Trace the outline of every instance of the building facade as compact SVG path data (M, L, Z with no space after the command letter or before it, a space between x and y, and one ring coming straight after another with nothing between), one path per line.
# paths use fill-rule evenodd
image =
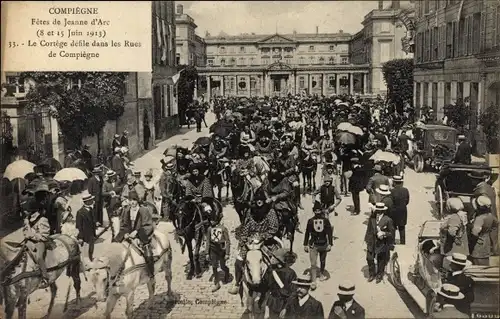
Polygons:
M175 17L176 23L176 60L177 65L188 65L204 67L205 66L206 60L206 51L204 39L196 34L197 25L195 23L193 18L183 12L183 6L179 4L176 7L176 13Z
M471 131L475 131L477 127L478 116L483 108L492 104L500 106L500 5L499 1L483 0L464 0L430 1L416 1L416 25L414 87L414 103L417 109L426 106L432 107L438 120L442 118L444 107L462 99L469 102L472 110L471 125Z

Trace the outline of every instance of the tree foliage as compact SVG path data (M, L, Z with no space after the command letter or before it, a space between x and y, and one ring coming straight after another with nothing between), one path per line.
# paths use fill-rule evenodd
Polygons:
M126 73L98 72L26 72L21 75L21 79L32 79L35 84L28 92L26 96L28 110L33 112L48 111L56 118L63 134L70 147L80 147L83 137L98 135L108 120L116 120L124 113L124 87Z
M12 155L14 155L15 149L13 142L13 127L9 117L5 111L2 111L0 117L0 126L1 130L0 141L0 152L1 156L0 161L0 170L3 171L10 162Z
M470 107L468 98L464 99L458 98L455 104L450 104L444 107L444 115L448 118L447 125L454 127L461 132L459 133L465 133L466 128L470 121L470 118L472 114Z
M488 152L494 154L500 152L499 146L500 140L500 129L499 131L500 123L500 106L492 104L481 112L479 122L486 137L487 147Z
M411 104L413 100L413 72L414 66L413 59L396 59L384 63L382 67L383 76L387 86L387 96L390 101L396 105L396 108L399 113L403 112L403 104L408 101Z
M179 71L183 70L180 76L178 83L178 105L180 112L178 113L183 114L189 104L193 103L193 98L195 87L196 81L198 77L198 72L194 66L189 66L183 65L178 67Z

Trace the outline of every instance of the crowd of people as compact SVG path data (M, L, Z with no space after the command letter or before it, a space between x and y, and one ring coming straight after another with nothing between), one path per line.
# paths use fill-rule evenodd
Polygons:
M32 247L43 278L47 281L44 251L51 234L64 233L73 235L84 245L91 262L96 240L107 229L111 229L113 241L135 240L142 249L150 275L155 277L150 242L157 220L163 218L179 226L179 207L187 201L199 208L201 219L196 231L200 230L213 273L213 293L230 281L230 269L227 264L231 251L230 232L223 223L224 212L216 204L215 187L219 192L224 187L231 187L235 207L242 223L235 231L238 247L230 293L237 294L248 279L248 256L256 236L265 243L262 252L268 256L269 270L262 276L269 296L266 306L268 318L324 318L323 306L308 293L318 287L317 279L324 281L328 253L334 244L334 217L339 215L337 208L341 201L352 200L354 217L361 213L360 192L368 192L370 211L365 236L369 281L381 282L394 245L406 245L406 227L410 192L404 185L404 162L407 157L409 136L403 133L419 125L406 110L402 115L380 98L369 99L356 96L290 96L282 98L260 98L244 99L217 97L211 102L218 121L210 127L211 136L190 149L181 147L166 151L161 161L162 173L156 177L151 170L144 172L135 171L127 153L127 131L113 140L110 168L100 164L90 168L87 181L63 181L55 179L56 169L44 169L26 176L26 186L20 199L25 220L24 229L26 240ZM447 260L450 268L442 270L444 284L439 292L440 316L457 317L469 314L471 283L461 275L468 264L487 265L490 256L496 252L498 224L496 217L495 194L489 175L476 188L472 201L474 213L466 213L460 198L451 198L446 201L447 213L441 225L441 238L428 253L438 269L443 269L443 260ZM312 271L308 277L298 276L290 266L293 262L289 251L279 246L276 239L292 238L295 231L304 233L303 249L309 256ZM339 286L339 300L335 302L328 318L365 318L365 310L353 299L355 286L347 281ZM305 226L300 225L298 215L303 208L301 195L307 192L313 195L313 214ZM200 132L205 121L206 103L195 102L189 107L188 124L193 117ZM403 163L403 167L382 161L374 164L369 157L378 151L394 153ZM457 163L470 163L470 151L462 140L455 157ZM199 265L195 264L187 276L200 275ZM316 188L316 171L320 168L321 184ZM104 228L104 212L111 223ZM178 236L186 236L186 230L178 228ZM75 161L68 160L65 167L73 167ZM219 266L224 271L223 279L218 276ZM346 129L339 128L345 122Z

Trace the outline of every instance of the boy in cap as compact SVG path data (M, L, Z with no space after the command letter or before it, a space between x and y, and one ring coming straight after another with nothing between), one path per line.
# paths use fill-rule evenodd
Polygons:
M309 294L310 289L312 284L311 278L306 275L301 275L294 282L296 289L296 293L289 303L287 305L284 312L284 316L279 316L282 318L301 319L299 318L324 319L324 314L323 307L321 303Z
M365 310L353 297L355 293L355 285L350 282L345 282L340 284L338 288L339 290L337 294L340 300L335 301L331 309L328 319L365 319Z
M326 176L323 181L323 185L322 185L316 190L312 194L313 198L318 195L323 209L327 211L328 214L334 212L335 216L338 216L338 214L335 210L342 200L339 190L336 185L333 184L333 178L329 176Z
M319 254L320 264L320 279L321 281L325 280L326 256L331 249L333 242L333 227L327 217L323 213L323 208L321 202L315 201L313 208L314 216L308 220L303 244L305 252L310 254L311 270L311 276L312 282L311 289L316 290L317 264L317 259Z
M207 230L208 233L206 246L206 255L209 259L212 267L214 284L212 288L212 292L215 292L220 289L220 279L218 275L218 271L219 264L224 274L223 283L225 284L229 282L230 276L229 268L227 267L226 262L229 258L230 250L230 239L228 229L221 223L222 215L215 216L209 216L210 224Z

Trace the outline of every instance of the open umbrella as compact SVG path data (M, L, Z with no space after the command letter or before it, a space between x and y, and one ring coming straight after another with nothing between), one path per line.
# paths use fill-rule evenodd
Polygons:
M209 145L211 143L211 139L209 137L205 136L201 137L200 137L192 144L197 145Z
M65 168L56 173L55 177L54 175L54 180L59 181L70 181L81 180L85 180L88 178L86 174L81 170L77 168Z
M11 181L16 178L24 178L28 173L33 172L36 165L28 161L24 160L17 160L8 165L6 168L3 176Z
M356 143L356 136L353 134L349 132L341 132L336 135L336 141L339 143L346 145L351 145Z
M62 169L62 166L59 161L58 161L54 158L47 158L37 165L39 166L43 166L44 168L44 172L57 172Z
M390 162L396 165L399 164L400 160L400 156L397 155L393 153L380 150L377 150L370 158L371 161L372 159L375 163L380 162Z
M338 124L337 129L337 130L342 131L348 131L352 126L352 124L348 122L342 122Z
M213 133L216 135L221 136L219 137L225 138L230 135L231 129L223 126L219 126L215 128Z
M351 127L347 128L346 131L352 133L356 135L362 135L364 134L363 130L359 127L351 125Z

